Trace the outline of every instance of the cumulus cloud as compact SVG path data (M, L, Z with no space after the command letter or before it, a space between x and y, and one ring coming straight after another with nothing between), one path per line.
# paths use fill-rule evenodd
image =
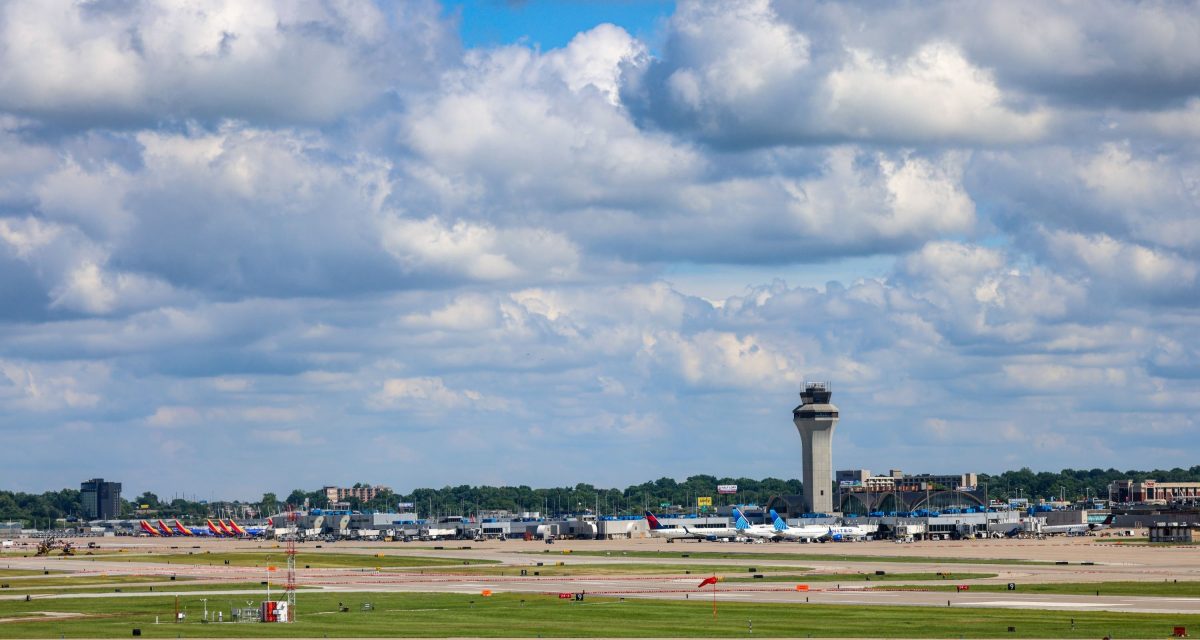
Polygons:
M160 2L53 2L10 2L0 12L0 37L6 44L0 57L0 108L74 126L149 123L165 118L243 118L291 122L329 121L375 102L388 90L420 86L457 51L457 42L433 3L415 3L388 10L369 4L308 2L210 3L203 6Z
M537 229L498 229L461 221L448 226L436 219L414 220L391 218L382 224L384 245L404 269L418 272L428 270L469 280L494 281L539 277L555 280L567 279L575 275L579 259L577 250L568 239L559 234Z
M859 140L908 143L929 142L1008 143L1040 139L1046 134L1051 115L1036 106L1023 105L1005 95L988 70L969 60L958 43L933 36L906 53L873 50L867 43L854 44L816 32L824 26L839 28L835 20L793 23L779 17L776 8L765 0L750 0L732 3L684 3L670 21L663 57L633 66L624 95L631 108L663 128L692 130L707 140L729 146L828 142L832 140Z

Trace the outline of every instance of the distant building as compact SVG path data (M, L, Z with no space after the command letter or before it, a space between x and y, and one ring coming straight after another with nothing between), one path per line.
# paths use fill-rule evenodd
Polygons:
M986 497L978 485L978 476L974 473L940 475L926 474L908 475L897 469L890 470L887 475L873 475L866 469L838 470L835 475L838 486L838 504L840 512L860 514L876 512L903 512L921 509L935 510L958 507L976 507L985 505Z
M1149 541L1152 543L1174 543L1191 544L1193 541L1193 527L1186 523L1168 523L1159 522L1152 524L1149 528Z
M345 488L341 487L327 486L323 487L323 491L330 504L345 502L352 498L356 498L361 501L365 502L373 500L379 494L385 492L390 492L392 488L382 485L377 485L373 486L362 486Z
M122 484L115 482L106 482L102 479L97 478L81 483L81 502L85 517L90 520L105 520L118 518L121 514L121 504L120 495Z
M1108 485L1109 501L1117 503L1142 503L1179 501L1193 501L1200 497L1200 482L1161 482L1151 479L1141 481L1128 480L1116 480Z

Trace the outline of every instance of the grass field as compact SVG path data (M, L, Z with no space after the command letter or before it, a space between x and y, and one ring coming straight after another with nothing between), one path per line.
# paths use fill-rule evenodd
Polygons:
M298 596L296 624L203 624L201 596L183 596L177 601L188 622L170 625L176 599L149 597L36 601L0 601L0 638L128 638L136 627L143 637L441 637L711 637L748 636L751 621L754 635L765 637L799 637L1024 638L1166 637L1175 625L1200 628L1200 616L1097 612L905 607L844 607L819 605L722 603L714 621L710 603L702 599L684 601L589 599L579 602L548 596L505 594L488 597L454 594L345 593L341 594L313 593ZM247 607L247 599L210 596L206 605L211 614L221 609L227 620L232 606ZM370 602L374 609L363 611L362 603ZM339 602L350 610L339 612ZM164 624L154 624L156 615Z
M47 572L43 570L36 570L18 569L4 568L0 570L0 579L5 579L11 577L16 577L42 575L46 574ZM48 574L59 574L59 571L49 571Z
M766 552L719 552L701 551L693 552L625 551L621 552L583 551L572 550L569 554L562 555L621 557L642 558L675 558L751 560L784 560L805 561L913 563L942 564L986 564L1009 565L1046 565L1054 562L1013 559L953 558L940 557L876 556L833 554Z
M1089 583L1059 583L1017 584L1016 592L1070 595L1094 595L1098 592L1104 596L1126 595L1135 596L1200 597L1200 582L1193 581L1169 582L1112 581ZM956 591L956 585L898 585L879 588L884 589L904 589L932 591ZM970 587L970 591L999 592L1007 592L1007 584L975 584Z
M759 579L743 576L722 579L728 582L785 582L812 583L882 581L891 582L896 581L935 580L956 581L986 579L996 577L995 573L942 573L890 573L883 575L878 575L867 573L828 573L824 574L764 574L763 578Z
M297 555L297 563L299 567L322 568L405 568L428 566L467 566L479 564L498 564L496 560L460 559L437 557L391 555L342 554L318 552ZM264 552L250 552L148 554L144 555L123 555L104 558L110 562L145 562L194 565L226 565L244 567L256 567L279 566L286 564L286 556L282 551Z
M50 588L23 588L19 590L0 591L0 595L57 595L83 593L147 593L152 592L171 594L178 592L251 590L262 593L266 588L259 582L219 583L177 583L149 585L144 581L137 583L104 586L102 585L85 585L75 588L54 587ZM297 589L312 589L313 587L298 586ZM279 589L279 585L273 584L273 592Z
M170 581L169 576L163 575L83 575L75 576L59 574L40 578L6 578L0 579L0 585L8 585L8 589L17 590L32 588L67 586L77 585L81 586L90 585L119 585L125 583L164 581ZM177 581L189 580L185 577L178 577ZM3 588L0 588L0 593L4 593Z

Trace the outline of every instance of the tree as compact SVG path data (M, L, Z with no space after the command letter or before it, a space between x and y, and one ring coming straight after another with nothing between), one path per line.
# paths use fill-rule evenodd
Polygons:
M294 508L303 508L303 507L308 496L302 489L294 489L289 495L286 500L286 504L287 504Z
M278 500L275 493L272 492L268 492L263 494L260 504L260 510L265 514L273 514L277 512L278 508Z

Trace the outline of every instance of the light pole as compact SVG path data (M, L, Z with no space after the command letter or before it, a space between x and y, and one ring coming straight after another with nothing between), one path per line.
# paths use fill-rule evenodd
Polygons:
M201 598L204 607L203 618L206 622L208 620L207 603L207 598Z

